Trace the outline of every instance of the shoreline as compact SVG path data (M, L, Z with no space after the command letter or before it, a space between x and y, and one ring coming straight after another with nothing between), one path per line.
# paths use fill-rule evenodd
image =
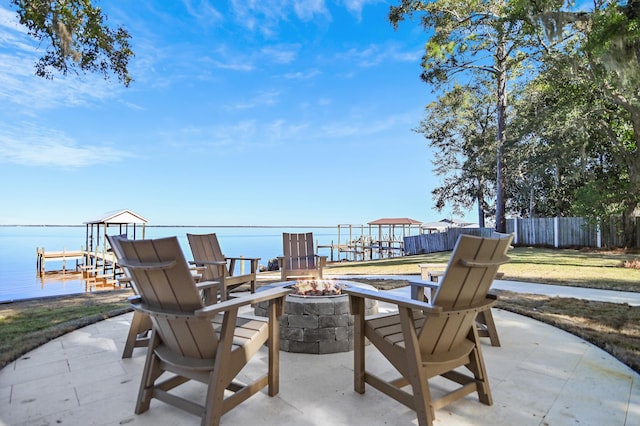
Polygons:
M116 294L120 292L133 292L131 288L124 288L120 289L116 289L85 292L71 293L52 295L38 296L21 299L0 300L0 310L9 305L21 303L33 303L49 301L56 301L64 298L85 297L91 297L92 295L101 296L112 294Z

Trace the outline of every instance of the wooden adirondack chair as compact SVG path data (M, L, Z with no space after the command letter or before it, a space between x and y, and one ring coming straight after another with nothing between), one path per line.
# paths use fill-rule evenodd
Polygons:
M201 425L219 425L221 416L266 386L271 397L279 392L279 319L282 313L285 296L292 290L280 287L204 307L188 265L176 237L151 240L124 240L120 242L122 253L118 260L131 276L141 294L133 303L133 307L151 318L153 329L151 344L148 350L135 411L137 415L150 409L150 399L154 398L201 417ZM247 385L235 381L236 376L263 345L268 342L268 371ZM195 380L206 384L204 405L171 391L190 380ZM239 318L239 308L268 300L269 309L267 320Z
M495 297L489 297L488 292L499 266L509 261L506 254L512 238L497 239L460 235L441 283L431 303L398 297L392 294L351 287L344 290L350 297L351 310L355 317L354 370L354 387L356 392L364 394L367 383L415 411L420 425L431 425L435 417L435 410L476 391L480 402L491 406L492 399L475 321L477 313L486 310L495 303ZM388 381L365 369L365 337L369 340L401 374L398 379ZM364 317L365 297L395 304L398 308L398 313L368 319ZM441 376L461 385L437 400L432 399L429 386L429 378ZM466 367L467 372L458 367Z
M151 319L144 313L140 311L134 311L128 334L122 356L123 359L132 357L134 349L138 347L147 347L150 341L150 335L152 327ZM121 241L127 241L126 235L105 235L117 260L122 257ZM219 287L221 283L217 281L199 281L196 285L200 291L204 294L208 293L212 289L217 293ZM122 282L125 282L130 285L135 294L139 294L137 287L135 283L125 270L125 276L118 279Z
M438 281L444 276L446 265L438 265L420 264L422 282L411 282L411 290L412 298L424 301L425 297L424 289L428 287L433 295L439 286ZM479 336L489 338L492 346L500 347L501 345L491 308L490 307L485 310L478 313L476 321ZM508 234L493 232L492 238L513 238L512 234ZM495 279L501 279L505 274L501 272L497 272Z
M314 254L313 233L283 233L283 256L278 257L281 271L281 280L286 281L291 278L308 278L323 279L323 269L326 264L326 260L327 256L322 256Z
M227 300L230 291L239 286L245 284L249 284L251 293L254 293L256 288L256 275L260 258L225 257L220 247L217 236L214 232L210 234L187 234L189 243L193 257L193 264L204 267L203 278L207 281L221 281L223 290L219 295L221 300ZM250 273L241 275L233 275L235 271L236 262L245 260L250 261Z

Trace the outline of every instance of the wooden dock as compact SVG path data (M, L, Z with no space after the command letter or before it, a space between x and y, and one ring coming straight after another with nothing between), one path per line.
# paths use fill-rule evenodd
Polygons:
M81 272L85 274L93 275L98 278L105 278L112 275L115 279L118 267L115 257L111 252L104 253L98 252L88 252L84 250L76 250L70 251L66 250L58 251L47 251L43 248L36 248L37 254L36 268L39 276L42 277L46 274L51 273ZM46 265L47 261L63 262L61 269L53 271L46 271ZM71 270L67 264L67 261L76 261L74 266Z
M78 250L68 251L64 249L61 251L47 251L43 248L37 248L37 258L36 265L39 276L45 275L46 261L62 261L62 271L67 271L67 261L75 261L75 271L79 271L81 263L83 263L87 253L82 250Z
M321 249L330 249L330 262L345 260L358 261L372 260L377 256L378 259L389 258L403 255L404 251L403 242L398 240L376 240L370 237L362 236L362 237L349 241L345 243L337 244L332 240L330 245L316 245L316 253ZM337 251L337 259L334 259L334 251ZM341 255L345 255L343 259Z

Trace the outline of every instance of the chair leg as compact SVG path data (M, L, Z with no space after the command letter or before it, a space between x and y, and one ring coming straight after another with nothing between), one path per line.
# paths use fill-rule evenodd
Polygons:
M354 316L354 391L360 394L365 394L365 344L364 321L365 299L360 297L354 297L350 296L351 311Z
M470 354L469 364L467 364L467 368L473 373L476 385L476 390L478 394L478 398L480 402L487 405L493 405L492 397L487 374L477 333L475 329L472 331L476 337L475 341L476 343L475 347Z
M150 330L152 326L151 322L148 316L138 311L134 311L131 324L129 330L122 356L123 359L127 358L131 358L134 348L138 346L136 343L139 338L139 335Z
M251 261L251 273L252 279L250 282L250 289L251 293L255 293L256 289L256 276L258 269L259 265L258 262L260 262L256 259Z
M433 407L431 404L431 397L429 385L427 377L419 372L417 384L412 383L412 388L415 404L415 410L417 415L419 426L432 426L435 415Z
M431 402L431 397L428 380L428 376L422 364L418 342L418 337L414 325L414 319L413 314L410 309L402 308L399 311L404 338L406 359L408 367L408 377L405 377L411 384L417 418L419 426L432 426L435 417L433 408Z
M277 300L272 300L269 302L268 323L269 330L268 343L268 395L272 397L279 393L279 339L280 335L279 322L279 314L282 310L281 306L283 302L282 298Z
M489 337L492 346L497 347L501 347L500 341L495 323L493 317L491 308L487 309L487 310L479 312L477 316L477 322L484 327L480 335L483 337Z
M210 372L206 398L204 415L201 424L209 426L214 425L219 425L221 417L224 414L225 390L231 381L227 378L228 372L221 368L215 368ZM226 365L230 360L235 325L237 320L238 313L237 308L232 310L225 312L220 331L220 338L216 352L216 361L217 365Z
M223 412L224 395L225 387L216 383L219 375L216 371L220 368L216 368L210 373L210 377L208 385L208 389L206 397L205 408L204 414L201 421L201 426L219 426Z
M151 341L147 353L141 381L140 387L136 404L135 413L138 414L148 411L152 397L155 382L163 373L159 366L159 360L154 350L159 343L159 339L153 331L152 334Z

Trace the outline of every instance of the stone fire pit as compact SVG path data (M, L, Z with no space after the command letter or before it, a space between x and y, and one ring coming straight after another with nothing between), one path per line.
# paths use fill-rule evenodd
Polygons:
M345 294L305 295L290 294L286 298L283 315L280 321L280 350L298 353L322 354L353 351L354 341L354 320L349 308L349 296ZM330 280L338 286L350 285L375 290L373 286L350 281ZM366 315L378 313L378 305L376 300L366 300ZM267 316L267 302L256 304L254 310L255 314L261 316ZM261 287L265 289L282 285L282 283ZM297 283L291 281L292 285Z

